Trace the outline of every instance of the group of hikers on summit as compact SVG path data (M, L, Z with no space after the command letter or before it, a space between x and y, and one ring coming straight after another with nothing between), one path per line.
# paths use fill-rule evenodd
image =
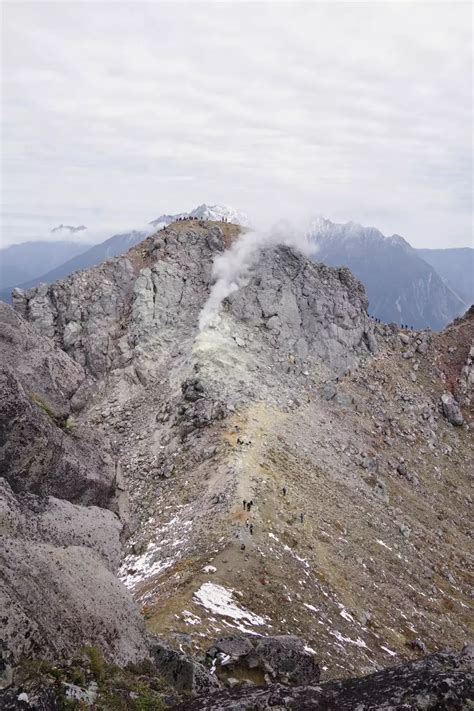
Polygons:
M204 217L194 216L188 215L190 216L184 216L178 217L177 216L176 221L199 220L204 220L209 219ZM220 220L222 222L228 223L228 218L223 216L222 216Z

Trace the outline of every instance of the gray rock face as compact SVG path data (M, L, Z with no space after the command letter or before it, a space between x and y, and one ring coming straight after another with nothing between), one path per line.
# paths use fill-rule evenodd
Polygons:
M9 366L14 369L19 380L28 391L41 395L59 416L66 418L70 411L69 401L86 379L86 375L82 367L57 348L49 339L39 336L38 331L33 328L10 307L0 301L0 361L3 366Z
M112 572L106 568L102 559L88 547L71 545L58 547L49 544L5 536L2 540L0 555L2 578L0 585L0 613L2 624L3 655L6 663L13 666L23 657L60 659L71 655L83 646L94 645L102 649L106 658L123 663L140 660L147 655L143 622L131 597Z
M145 658L147 649L143 622L130 595L115 575L119 563L122 522L109 508L116 508L116 467L101 436L82 426L71 427L69 422L70 400L86 380L84 369L27 324L6 305L0 304L0 348L4 365L0 370L0 536L0 616L3 662L0 685L9 683L12 668L24 657L64 658L86 645L99 646L108 660L124 662Z
M248 284L228 297L231 314L238 319L256 326L266 326L266 336L272 346L282 352L297 354L300 359L319 359L328 363L336 372L343 372L357 361L358 356L368 353L376 344L369 347L368 336L371 331L371 323L366 313L368 303L363 287L352 275L348 269L333 269L321 264L310 263L303 255L286 246L263 250L261 257L253 269Z
M78 363L94 376L102 374L109 368L120 349L121 319L124 312L129 308L134 279L134 268L130 261L124 257L119 257L88 272L77 272L65 280L49 285L42 285L26 291L16 289L13 295L13 303L15 310L37 326L41 333L56 341ZM95 273L96 279L88 278L91 273Z
M78 272L62 282L15 294L15 308L47 335L55 338L56 342L91 374L98 377L115 368L140 361L151 345L163 348L179 334L179 338L196 335L199 313L209 295L213 259L225 246L224 233L217 227L207 230L196 225L183 232L168 228L147 239L127 255L85 272ZM308 357L322 360L338 371L343 371L355 363L360 355L375 351L376 345L370 320L367 316L367 300L363 287L347 269L335 269L311 262L289 247L265 248L251 271L248 283L228 298L227 309L234 318L246 324L264 328L269 345L283 353L296 354L301 361Z
M0 353L2 364L0 371L0 475L7 479L14 491L50 495L76 503L109 505L113 498L115 487L115 465L104 443L91 429L73 425L69 420L71 400L86 381L86 375L83 369L48 339L43 337L8 306L0 302Z
M113 498L115 476L114 465L106 450L101 453L99 439L89 431L82 431L82 438L79 427L74 433L58 425L62 422L39 393L27 394L15 373L8 369L0 369L0 475L7 479L14 491L56 496L77 503L107 505Z
M207 695L212 692L220 688L219 682L204 666L188 657L184 654L171 649L164 645L158 643L153 645L152 654L153 658L163 677L167 681L179 692L186 692L196 695L203 694Z
M441 398L441 402L442 410L443 414L450 423L456 426L461 426L464 422L464 418L458 403L454 397L451 393L444 393Z
M1 535L34 542L41 542L60 547L69 546L78 546L88 548L100 556L109 570L115 572L120 564L120 536L122 525L116 515L111 511L95 506L85 506L73 505L67 501L51 497L30 495L16 496L4 478L0 480L0 529Z
M462 652L457 653L451 652L434 654L417 661L411 662L364 677L326 683L292 687L275 684L265 687L237 687L231 690L223 690L209 696L202 696L174 708L179 711L245 711L250 708L261 711L273 708L301 711L374 711L406 709L413 711L467 709L471 707L472 699L473 668L472 649L467 648Z

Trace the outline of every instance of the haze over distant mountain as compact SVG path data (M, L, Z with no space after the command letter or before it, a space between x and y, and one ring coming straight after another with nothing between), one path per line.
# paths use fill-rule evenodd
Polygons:
M363 283L369 296L369 313L383 321L423 328L441 329L466 310L467 306L463 299L447 285L432 266L422 259L417 250L413 249L405 239L398 235L384 236L379 230L353 223L337 224L318 216L311 222L308 233L317 248L314 259L332 266L347 266Z
M0 249L0 285L2 289L33 279L55 268L67 260L75 257L89 248L90 244L75 242L70 240L58 241L39 240L16 244Z
M435 249L417 249L416 252L428 263L435 269L449 287L454 291L470 306L474 301L474 248L465 248Z
M13 275L6 280L2 277L0 284L0 300L11 303L11 291L14 286L27 289L42 283L50 283L67 276L75 271L97 265L109 258L125 253L148 235L177 220L188 216L214 221L221 221L225 218L230 223L248 225L250 221L245 214L227 206L202 204L189 212L162 215L148 224L144 228L114 235L102 243L92 246L78 244L78 251L57 250L60 257L53 264L49 263L32 272L26 269L22 272L21 265L29 265L31 261L36 264L44 265L44 262L36 259L36 245L44 245L45 252L55 253L56 246L64 243L58 242L29 242L6 249L17 249L19 254L17 276ZM62 224L52 230L81 230L83 227L73 227ZM69 242L64 244L77 244Z
M127 233L114 235L104 242L89 248L45 273L43 273L30 280L16 285L20 288L27 289L35 286L41 283L50 283L67 276L76 271L97 265L112 257L122 254L146 237L148 233L135 230ZM9 303L11 302L11 293L12 287L5 288L0 291L0 299ZM58 243L50 243L53 247Z

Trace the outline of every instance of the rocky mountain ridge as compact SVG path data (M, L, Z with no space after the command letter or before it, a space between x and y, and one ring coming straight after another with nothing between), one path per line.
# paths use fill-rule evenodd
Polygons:
M338 224L319 216L312 219L305 230L318 251L313 257L330 265L349 267L364 284L368 292L371 314L384 321L410 325L419 328L429 327L437 330L444 327L455 317L463 313L470 304L473 282L469 265L472 261L472 250L415 250L400 235L384 236L379 230L354 223ZM138 229L115 235L104 242L83 251L82 255L69 258L51 271L37 270L35 278L28 281L19 277L18 267L23 268L21 264L4 269L0 298L10 304L13 285L26 290L41 283L51 283L67 276L75 271L99 264L107 259L124 253L151 233L171 223L189 218L229 222L249 227L250 221L246 215L228 206L202 204L190 211L174 214L164 214ZM26 254L24 260L25 267L30 260Z
M148 629L189 653L202 654L218 636L301 635L326 679L365 674L444 646L462 647L469 635L468 525L471 505L470 482L474 323L471 313L441 334L407 331L377 323L368 317L366 292L349 271L312 263L290 247L265 247L238 288L224 302L212 327L199 331L199 316L213 286L212 262L240 237L239 226L201 221L174 222L120 257L52 285L14 294L19 328L33 328L79 375L63 415L110 444L110 460L123 477L118 488L128 491L129 503L120 575L142 609ZM9 351L8 362L21 360Z

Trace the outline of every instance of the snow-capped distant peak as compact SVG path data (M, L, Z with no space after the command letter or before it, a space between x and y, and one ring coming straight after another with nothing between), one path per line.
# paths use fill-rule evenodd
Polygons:
M354 243L363 243L383 242L390 245L401 247L405 249L411 249L410 245L404 238L399 235L386 236L375 227L366 226L350 221L346 223L334 223L327 219L321 216L317 216L310 221L307 230L307 234L310 239L316 242L336 240L339 243L349 242Z
M201 219L220 221L224 218L229 222L246 226L250 224L249 218L243 213L229 206L213 205L202 204L190 211L172 215L168 214L164 214L149 223L154 229L159 229L181 218L192 217L197 217Z

